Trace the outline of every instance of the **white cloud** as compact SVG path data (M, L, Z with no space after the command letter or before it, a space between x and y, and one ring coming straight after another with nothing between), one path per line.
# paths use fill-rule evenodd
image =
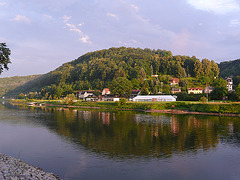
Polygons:
M79 37L80 36L79 40L84 43L92 44L92 42L90 40L89 36L83 33L81 29L77 28L80 27L85 23L82 23L77 25L70 23L67 22L73 17L69 16L65 16L63 17L65 25L70 29L68 30L78 33Z
M229 26L231 27L240 25L240 21L236 19L234 19L230 21L230 25Z
M107 13L107 16L112 17L116 19L118 19L118 16L115 14L111 13Z
M133 4L130 5L130 6L137 11L139 10L139 7Z
M128 46L132 47L130 46L140 45L141 43L134 39L132 39L130 40L125 42L121 41L118 41L118 44L121 46Z
M53 17L49 15L44 14L43 17L44 19L48 19L49 20L53 19Z
M240 11L240 3L235 0L187 0L188 3L197 9L206 11L213 12L219 14L224 14L233 12L238 11Z
M65 23L71 19L73 17L69 16L66 16L66 15L62 18L64 19L64 23Z
M31 21L29 18L23 15L16 15L16 17L12 20L19 22L21 22L30 23Z

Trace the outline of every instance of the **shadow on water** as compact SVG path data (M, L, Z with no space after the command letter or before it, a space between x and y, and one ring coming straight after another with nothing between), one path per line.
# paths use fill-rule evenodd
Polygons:
M107 112L97 111L90 111L62 108L48 108L20 107L5 103L1 108L7 108L10 112L11 110L24 111L29 111L32 113L26 113L27 119L32 120L40 124L45 126L52 131L78 145L82 146L94 153L98 153L104 156L115 158L153 158L167 159L171 157L175 154L180 155L189 155L198 153L199 151L204 152L215 149L221 143L226 143L236 147L240 147L240 117L223 117L213 116L191 115L168 115L156 113L145 113L126 111Z

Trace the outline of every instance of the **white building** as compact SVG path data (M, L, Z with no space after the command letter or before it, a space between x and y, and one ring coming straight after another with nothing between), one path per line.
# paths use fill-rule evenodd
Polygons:
M79 92L79 95L78 95L80 99L84 99L90 95L93 95L93 91L83 91Z
M228 77L227 79L226 77L227 84L227 88L229 92L233 90L233 82L232 78Z
M141 96L137 96L133 98L133 101L154 101L161 102L172 101L176 101L177 97L176 96L166 95L149 95L143 96L139 95Z

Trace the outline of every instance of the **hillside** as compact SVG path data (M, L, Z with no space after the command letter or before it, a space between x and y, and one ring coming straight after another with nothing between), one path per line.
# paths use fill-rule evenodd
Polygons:
M219 76L225 78L223 77L234 76L240 76L240 59L232 61L228 61L222 62L219 64L220 71L220 73Z
M220 73L216 63L207 59L201 61L194 56L193 57L185 56L173 56L171 51L134 48L129 48L121 47L119 48L112 48L88 53L70 62L64 64L58 68L23 85L8 93L8 95L19 94L20 92L39 91L43 90L45 93L54 94L59 97L65 93L75 90L86 89L102 89L109 86L113 80L119 77L124 77L132 83L134 88L141 88L144 84L144 80L146 80L148 86L159 88L159 81L164 81L167 85L169 76L181 78L190 77L199 77L206 76L212 79ZM151 75L159 74L159 78L152 80Z
M27 83L28 82L33 80L36 79L36 78L42 76L40 75L32 75L28 76L16 76L12 77L0 78L0 97L4 95L10 91L12 91L16 88Z
M223 78L228 77L233 77L234 89L236 89L236 88L240 82L240 59L232 61L230 61L220 62L222 63L218 64L219 68L220 68L220 72L219 76Z

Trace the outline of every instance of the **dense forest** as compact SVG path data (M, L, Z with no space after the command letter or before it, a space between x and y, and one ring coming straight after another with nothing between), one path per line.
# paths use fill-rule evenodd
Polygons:
M240 59L232 61L228 61L222 62L218 65L220 69L220 73L219 76L223 78L228 77L232 77L233 79L233 81L236 88L237 86L240 82Z
M0 97L4 95L8 92L13 90L18 87L22 85L25 85L26 83L35 79L38 77L42 76L40 75L32 75L28 76L16 76L12 77L0 78Z
M159 91L160 83L168 84L171 77L175 77L183 79L182 84L186 83L185 78L199 78L199 84L204 86L205 82L202 77L207 77L208 81L219 75L219 69L217 64L212 60L204 59L201 61L194 56L190 57L188 56L172 55L171 51L134 48L119 47L121 48L112 48L88 53L70 62L64 64L55 70L50 72L31 81L22 86L20 86L13 91L9 92L8 95L15 95L21 92L25 93L31 91L42 91L43 95L47 93L55 96L60 97L74 90L86 90L90 89L95 90L101 90L106 87L111 87L112 81L121 78L128 80L131 87L135 89L144 88L155 92ZM153 75L158 75L158 78L153 78Z
M219 64L220 71L220 74L218 74L222 77L235 76L240 76L240 59L237 60L232 61L228 61L222 62Z

